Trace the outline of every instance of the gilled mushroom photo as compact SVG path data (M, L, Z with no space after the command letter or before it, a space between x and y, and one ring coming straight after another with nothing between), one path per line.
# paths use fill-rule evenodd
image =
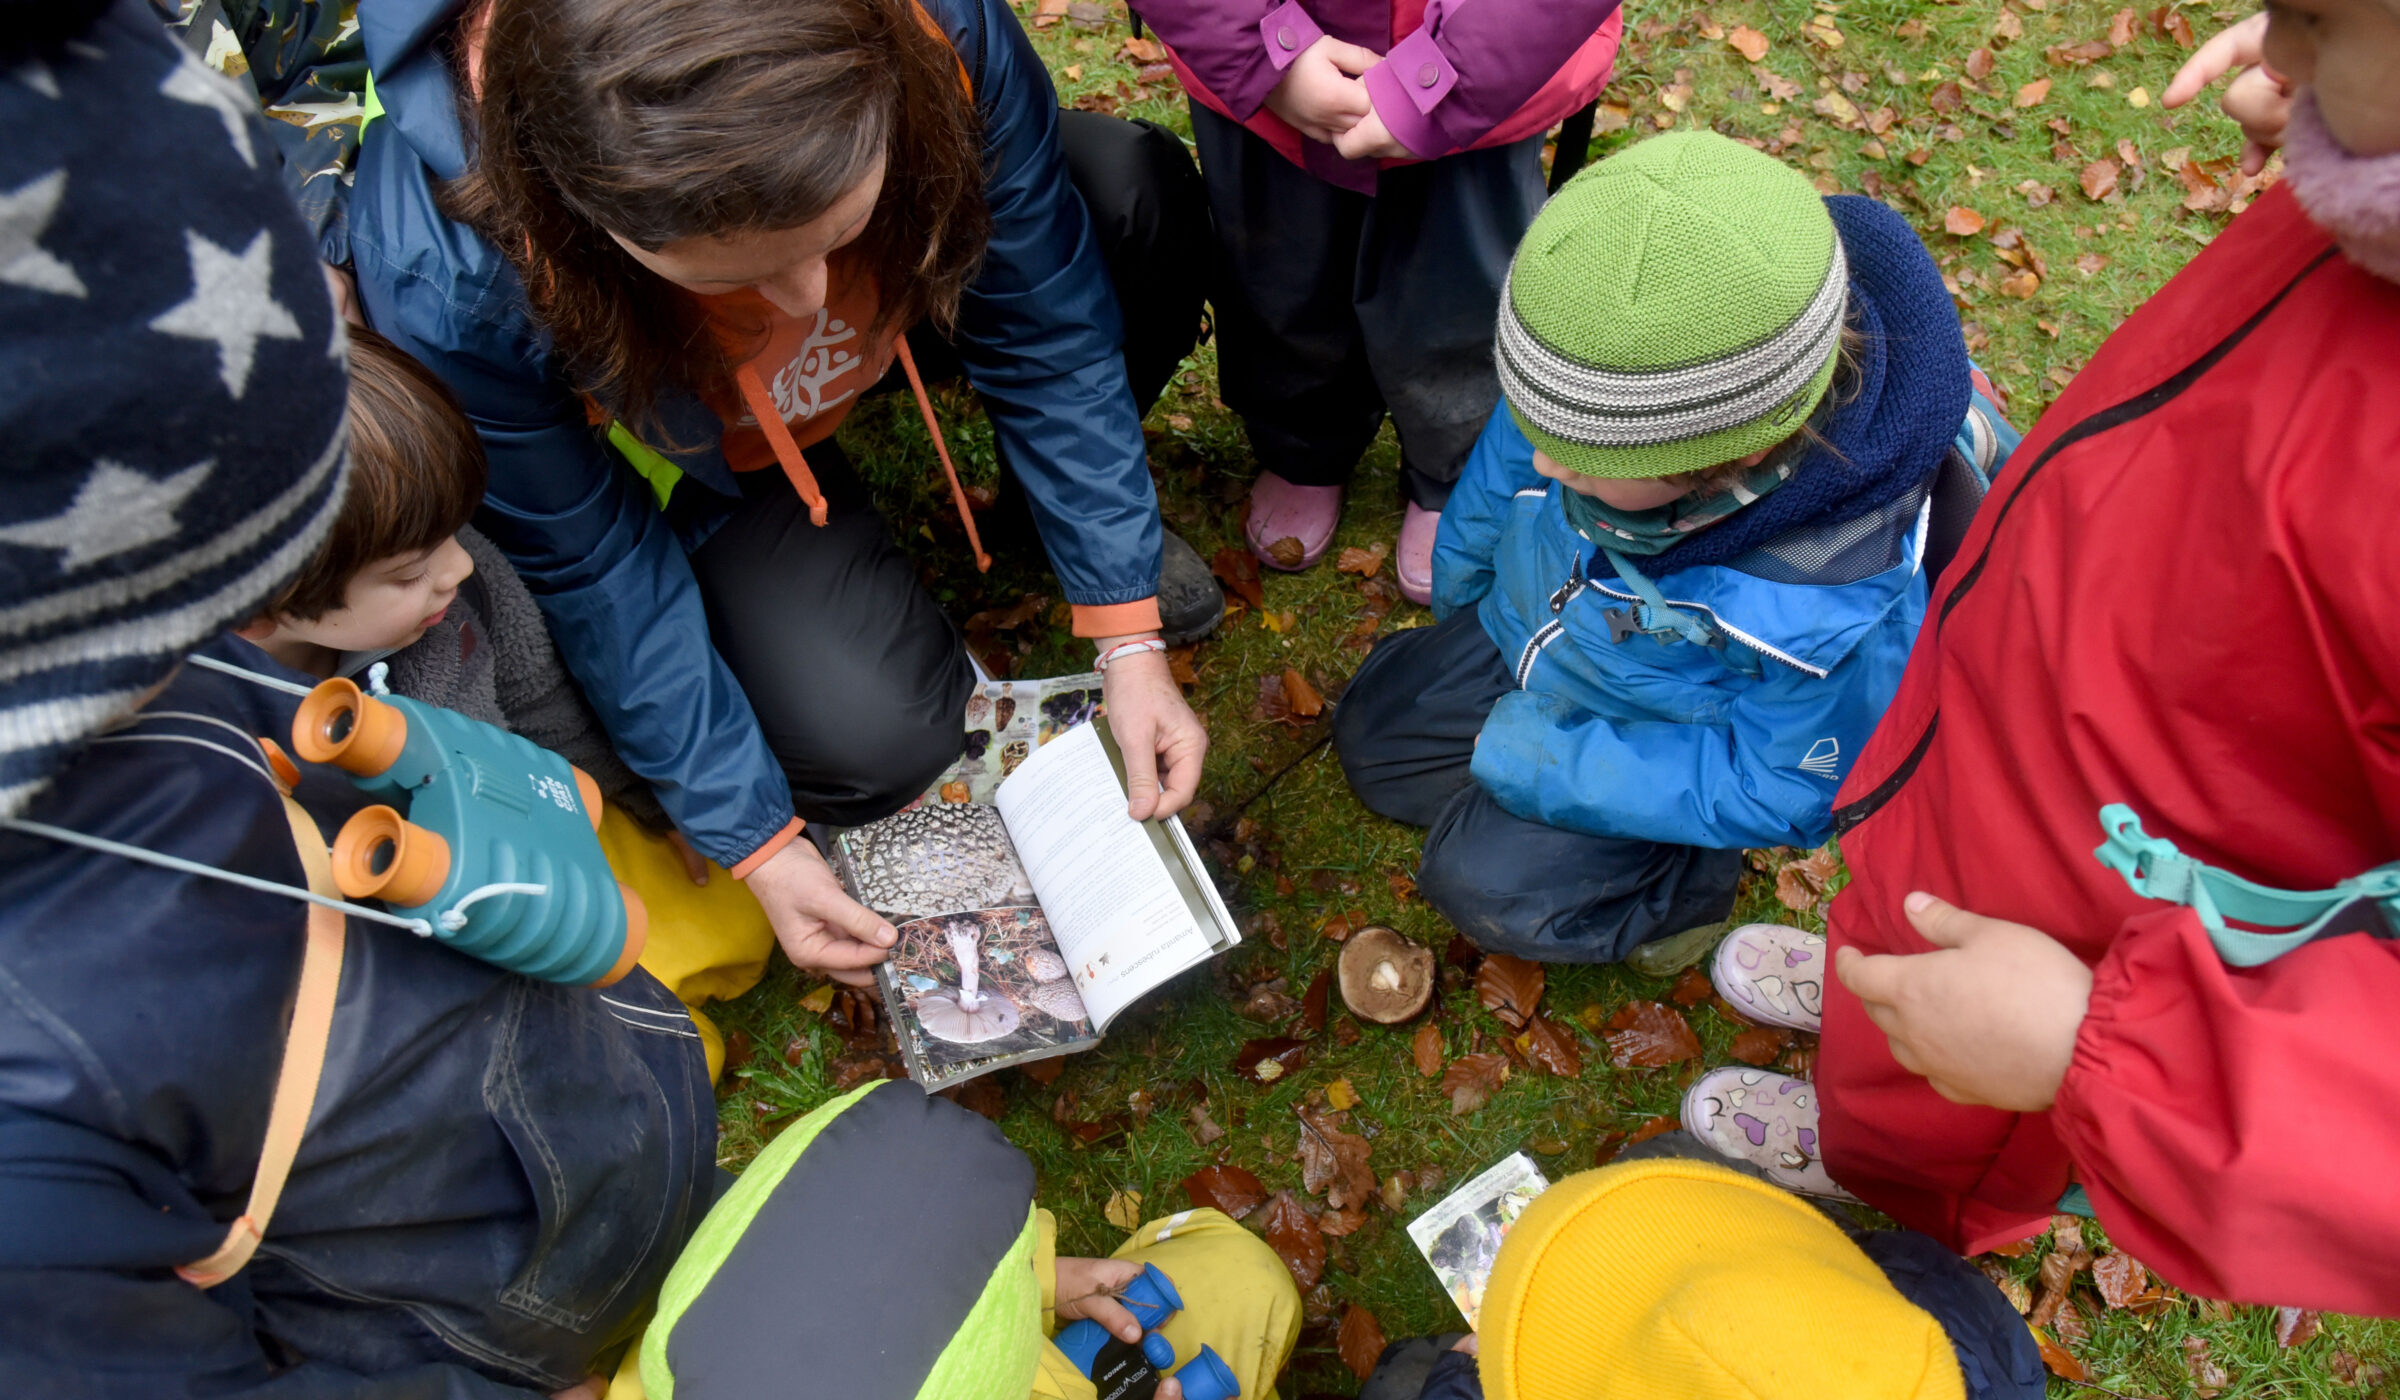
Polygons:
M973 920L953 921L947 935L960 971L960 985L955 989L942 989L922 996L915 1007L921 1025L927 1034L955 1044L977 1044L997 1040L1017 1030L1021 1016L1015 1004L1005 994L980 992L979 925Z

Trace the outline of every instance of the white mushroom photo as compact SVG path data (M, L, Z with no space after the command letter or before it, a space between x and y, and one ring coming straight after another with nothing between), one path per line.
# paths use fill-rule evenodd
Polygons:
M959 966L960 987L928 993L918 1001L915 1008L919 1022L927 1034L956 1044L976 1044L1000 1039L1015 1031L1021 1019L1016 1005L1004 994L980 992L981 963L977 923L972 919L953 922L947 935Z

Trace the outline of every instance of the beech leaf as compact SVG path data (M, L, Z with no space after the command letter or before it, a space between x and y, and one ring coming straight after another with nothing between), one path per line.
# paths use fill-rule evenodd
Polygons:
M1336 1347L1340 1358L1362 1384L1371 1375L1386 1345L1385 1332L1372 1312L1355 1304L1348 1304L1337 1331Z
M1727 43L1745 59L1753 63L1759 62L1770 50L1771 42L1765 34L1746 25L1738 25L1727 34Z
M2103 157L2084 166L2079 176L2079 184L2086 197L2096 201L2104 199L2116 189L2121 166L2116 159Z
M2066 1381L2080 1383L2089 1380L2091 1374L2084 1364L2049 1334L2037 1326L2033 1332L2043 1364L2051 1373Z
M2316 1310L2291 1307L2278 1308L2275 1330L2275 1335L2278 1346L2287 1349L2297 1347L2316 1337L2321 1329L2320 1314Z
M2093 1279L2103 1300L2110 1308L2121 1309L2134 1302L2148 1288L2148 1270L2137 1260L2119 1250L2096 1257L2092 1266Z
M1790 1045L1793 1033L1787 1029L1776 1027L1752 1027L1737 1034L1729 1047L1729 1053L1735 1059L1754 1066L1765 1066L1773 1063Z
M1454 1062L1442 1073L1441 1088L1451 1097L1453 1115L1464 1115L1480 1110L1505 1079L1508 1062L1504 1056L1489 1052L1464 1056Z
M1547 1018L1536 1016L1517 1042L1528 1063L1550 1075L1571 1079L1579 1077L1582 1070L1580 1046L1572 1033Z
M2046 77L2021 86L2015 95L2014 105L2019 108L2032 108L2045 100L2052 87L2052 80Z
M1211 1165L1187 1177L1181 1185L1195 1206L1217 1209L1238 1221L1267 1200L1268 1194L1264 1186L1254 1174L1238 1166Z
M1493 954L1485 958L1477 973L1477 989L1480 1003L1511 1028L1522 1029L1536 1012L1546 984L1546 973L1542 964L1505 954Z
M1304 718L1314 718L1323 713L1324 703L1319 693L1303 674L1294 668L1286 668L1282 675L1282 687L1291 714Z
M1610 1063L1618 1068L1656 1068L1698 1058L1702 1052L1698 1039L1681 1013L1655 1001L1634 1001L1619 1010L1606 1024L1606 1038L1610 1048Z
M1302 1290L1313 1288L1323 1274L1328 1249L1314 1217L1302 1202L1287 1190L1276 1193L1267 1207L1263 1230L1266 1241L1284 1263Z
M1988 47L1979 47L1970 52L1963 64L1963 70L1970 79L1981 83L1993 71L1996 61L1992 52Z
M1385 542L1379 541L1368 547L1348 547L1338 553L1335 563L1337 571L1371 578L1379 573L1389 554L1390 546Z
M1442 1034L1436 1026L1428 1022L1416 1030L1412 1043L1412 1055L1416 1069L1424 1077L1431 1078L1442 1074L1445 1049Z
M1369 1163L1370 1145L1363 1136L1346 1132L1331 1115L1302 1106L1295 1112L1300 1124L1298 1155L1302 1169L1304 1190L1325 1196L1329 1206L1338 1208L1363 1202L1377 1192L1377 1181Z
M1694 1007L1707 1002L1715 996L1715 989L1704 964L1684 969L1670 990L1669 999L1684 1007Z
M1944 223L1945 230L1955 236L1970 237L1980 232L1985 226L1984 217L1974 210L1964 206L1953 206L1946 212Z
M1306 1034L1313 1035L1323 1030L1327 1018L1330 990L1333 968L1327 967L1319 972L1306 989L1301 1000L1301 1018L1298 1027Z

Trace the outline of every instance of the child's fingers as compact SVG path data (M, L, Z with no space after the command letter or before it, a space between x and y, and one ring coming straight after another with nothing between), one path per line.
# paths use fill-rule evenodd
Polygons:
M2162 94L2162 106L2173 108L2189 102L2208 86L2234 68L2256 64L2262 60L2266 16L2262 13L2222 30L2200 46L2178 71Z
M1354 77L1361 75L1376 64L1382 61L1382 56L1361 46L1336 40L1329 40L1325 52L1330 61L1344 72Z
M1957 908L1929 893L1918 891L1908 895L1904 901L1904 910L1910 923L1923 938L1940 948L1958 948L1968 941L1984 920L1979 916Z

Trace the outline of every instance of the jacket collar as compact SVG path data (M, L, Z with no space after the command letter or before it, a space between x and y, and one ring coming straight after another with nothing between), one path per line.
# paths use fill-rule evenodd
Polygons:
M360 7L357 18L383 114L378 124L389 123L439 180L455 179L464 173L468 160L455 83L441 40L454 21L468 8L469 0L380 0Z

